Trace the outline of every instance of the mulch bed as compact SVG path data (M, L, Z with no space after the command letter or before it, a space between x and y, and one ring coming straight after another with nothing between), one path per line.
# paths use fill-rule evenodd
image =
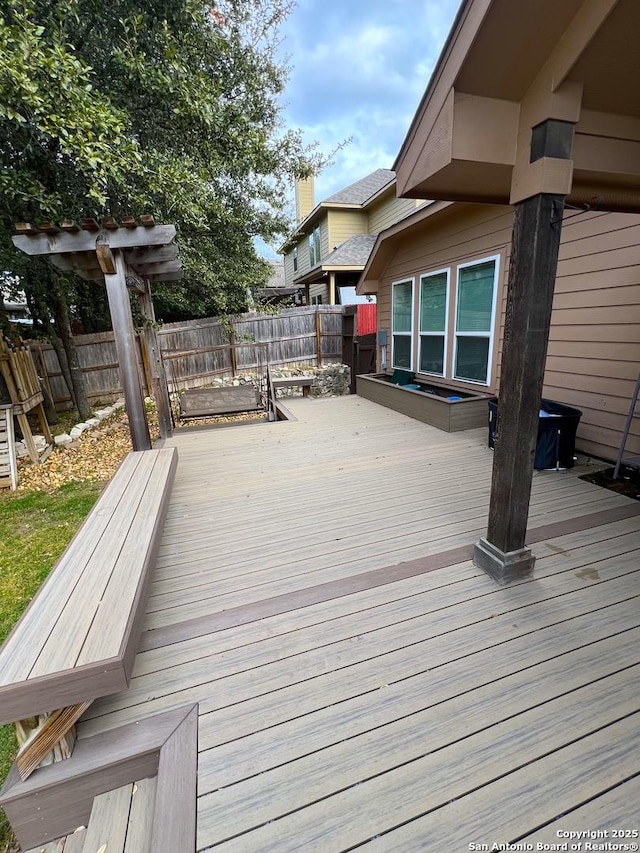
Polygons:
M613 479L614 468L608 468L597 472L584 475L579 479L581 479L633 499L640 500L640 472L634 469L622 468L618 479Z

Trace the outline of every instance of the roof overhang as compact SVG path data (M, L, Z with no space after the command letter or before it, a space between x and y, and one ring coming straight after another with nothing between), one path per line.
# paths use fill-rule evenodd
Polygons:
M393 168L396 173L399 196L510 204L541 192L565 193L570 203L595 205L607 210L640 211L640 87L640 52L637 48L637 35L640 30L640 4L635 0L540 0L533 3L515 3L511 0L464 0L442 53ZM575 125L572 160L545 157L530 163L531 129L550 119Z
M322 283L328 281L328 277L330 273L338 274L345 273L360 273L363 269L365 265L325 265L321 264L293 279L294 285L299 286L317 283Z
M367 263L364 267L356 288L357 295L378 295L379 282L399 243L421 231L426 222L453 209L453 202L435 201L426 203L413 213L378 234L377 238Z

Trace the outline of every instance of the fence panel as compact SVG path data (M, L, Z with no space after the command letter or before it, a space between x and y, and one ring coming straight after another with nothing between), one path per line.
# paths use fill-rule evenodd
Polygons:
M277 315L252 313L240 315L227 324L213 318L165 324L158 330L158 339L167 374L170 390L203 386L216 377L263 370L267 366L342 362L342 306L320 306L284 309ZM112 399L122 394L114 337L112 332L74 336L79 359L87 385L88 400L93 404ZM54 349L48 344L30 341L30 346L39 350L49 379L54 400L58 408L69 407L70 396ZM139 345L137 354L140 377L144 380Z

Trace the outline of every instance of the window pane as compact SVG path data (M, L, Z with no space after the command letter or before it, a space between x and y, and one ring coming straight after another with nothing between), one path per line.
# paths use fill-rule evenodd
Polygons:
M457 338L455 378L482 382L486 382L488 371L489 337L480 338L463 336Z
M439 331L444 332L446 321L447 273L440 273L435 275L422 278L421 285L420 331Z
M444 375L444 335L423 335L420 339L420 363L419 370L422 372L432 373L440 375Z
M393 332L410 332L412 327L412 282L405 282L393 285Z
M459 269L457 316L457 331L474 332L489 332L491 327L491 321L495 266L495 260Z
M411 369L411 336L407 335L394 335L393 340L393 367Z

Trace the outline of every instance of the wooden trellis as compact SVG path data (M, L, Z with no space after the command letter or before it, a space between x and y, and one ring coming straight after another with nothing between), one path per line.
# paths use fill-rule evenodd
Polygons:
M9 487L13 489L17 488L17 471L15 451L15 445L13 433L13 416L11 403L6 405L0 405L0 487Z
M79 223L66 220L59 223L41 223L36 227L27 223L16 224L17 235L12 238L17 248L29 255L44 255L59 269L73 272L86 279L105 285L108 297L127 411L134 450L144 450L150 448L150 438L140 379L137 372L134 334L128 290L138 293L142 313L146 320L142 341L145 366L150 375L157 407L161 436L168 437L172 428L168 391L156 336L150 282L176 280L183 274L177 247L172 243L176 230L173 225L156 225L152 216L140 216L140 224L132 217L124 217L120 223L111 217L104 218L100 224L95 219L84 219Z
M17 418L29 456L33 462L40 462L51 451L52 438L43 405L43 394L31 352L19 342L13 345L0 338L0 371L8 392L13 415ZM47 443L45 450L41 453L37 450L27 415L29 411L34 411L38 418L42 432Z

